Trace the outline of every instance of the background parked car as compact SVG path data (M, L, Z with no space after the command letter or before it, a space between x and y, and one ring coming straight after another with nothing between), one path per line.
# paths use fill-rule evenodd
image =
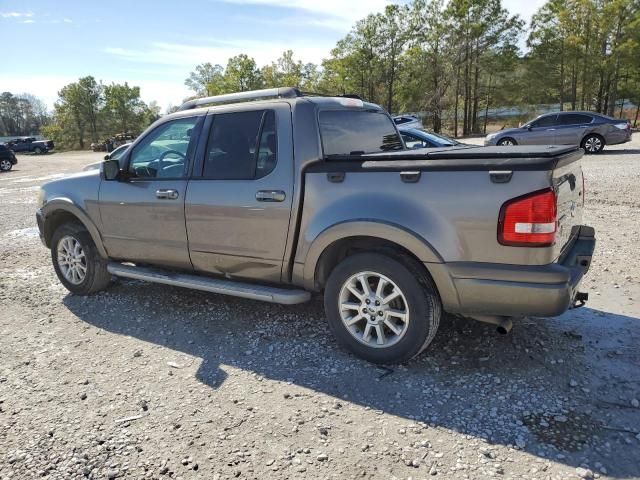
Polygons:
M13 151L5 144L0 144L0 171L4 172L11 170L13 166L17 163L17 159Z
M37 140L33 137L16 138L8 142L8 147L16 153L23 152L31 152L37 154L41 154L46 153L54 149L54 142L50 140Z
M398 128L418 128L422 129L423 125L419 117L412 115L399 115L392 118L394 122Z
M508 129L488 135L485 140L485 145L538 145L542 144L571 145L579 145L588 153L599 153L607 145L613 145L627 142L631 140L631 126L629 121L590 112L560 112L542 115L521 127Z
M446 136L427 131L419 128L405 128L401 126L399 129L406 147L409 149L428 148L447 147L460 146L464 144Z

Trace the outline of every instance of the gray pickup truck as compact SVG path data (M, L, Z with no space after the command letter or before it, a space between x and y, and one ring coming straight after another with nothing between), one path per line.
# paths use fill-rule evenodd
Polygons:
M101 168L44 184L40 193L37 220L43 242L51 251L53 265L61 282L74 294L87 295L106 288L113 275L284 304L305 303L314 292L322 292L329 326L339 343L363 358L376 363L402 363L423 351L433 339L444 311L499 325L498 330L509 331L512 316L555 316L587 299L577 287L589 268L595 243L593 228L581 225L584 196L580 149L573 147L472 147L407 150L390 116L378 106L352 97L308 96L291 87L206 98L188 102L176 113L161 118L132 144L120 161L105 161Z

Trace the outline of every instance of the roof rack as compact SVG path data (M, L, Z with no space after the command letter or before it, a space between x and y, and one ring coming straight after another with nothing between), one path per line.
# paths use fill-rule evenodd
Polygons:
M183 103L178 110L181 111L195 108L206 105L211 105L264 99L283 98L293 98L305 96L299 89L293 87L282 87L278 88L274 88L258 90L240 92L195 99Z

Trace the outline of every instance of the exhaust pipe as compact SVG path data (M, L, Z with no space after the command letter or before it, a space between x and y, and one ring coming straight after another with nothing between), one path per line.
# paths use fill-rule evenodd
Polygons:
M479 321L491 324L496 325L496 330L498 334L504 335L508 334L511 330L513 326L512 321L510 317L501 316L485 315L476 315L469 317Z

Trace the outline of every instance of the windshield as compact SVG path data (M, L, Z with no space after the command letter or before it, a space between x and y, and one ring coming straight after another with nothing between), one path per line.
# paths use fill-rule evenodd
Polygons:
M457 141L444 135L438 134L421 129L414 129L424 139L439 145L444 146L453 146L461 144Z

